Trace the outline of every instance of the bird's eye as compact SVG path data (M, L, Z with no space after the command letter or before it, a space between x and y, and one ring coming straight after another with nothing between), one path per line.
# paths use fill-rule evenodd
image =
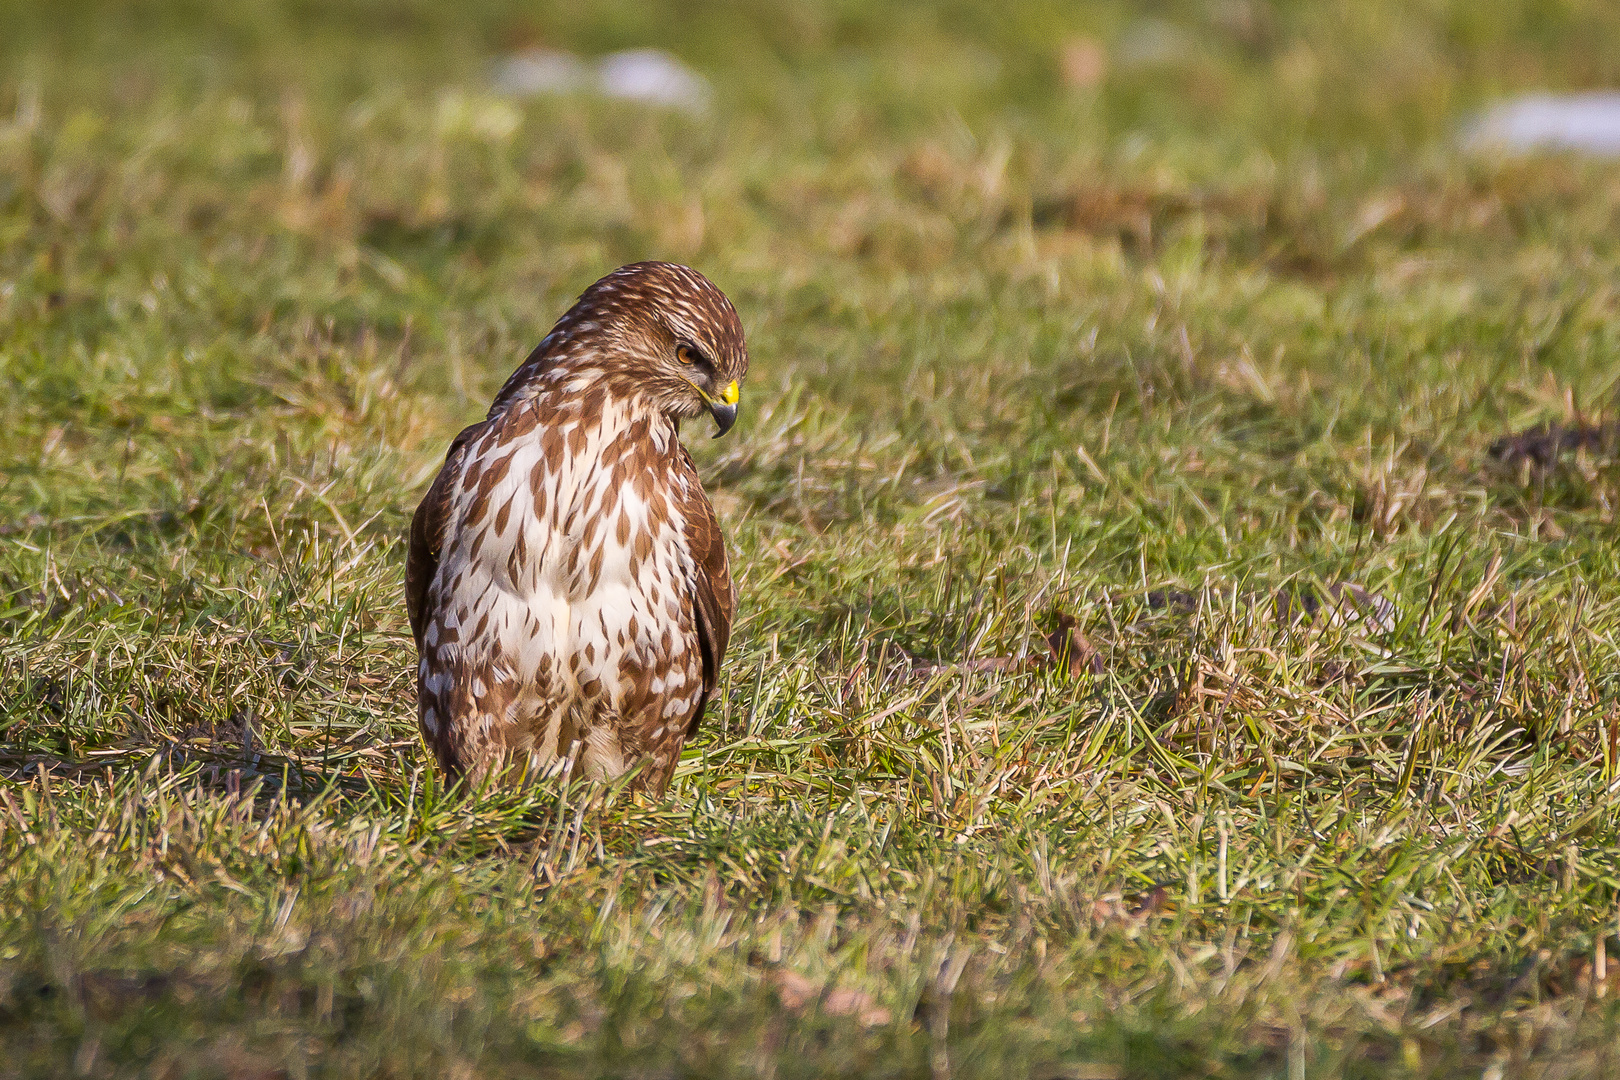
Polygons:
M682 342L677 345L676 356L680 363L687 365L691 365L703 359L702 354L694 347L688 343Z

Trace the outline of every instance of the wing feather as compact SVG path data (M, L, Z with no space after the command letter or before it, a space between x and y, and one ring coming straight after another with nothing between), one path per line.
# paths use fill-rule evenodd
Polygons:
M687 723L687 738L695 734L709 699L717 687L720 666L727 648L737 601L721 530L712 506L697 481L697 472L684 446L680 450L683 465L692 478L691 493L683 507L686 537L693 564L689 585L703 663L703 691Z
M464 447L482 433L489 421L465 427L452 441L443 466L414 514L410 532L405 578L407 609L411 630L420 651L425 630L427 594L437 571L453 506L452 492L460 469L456 467Z

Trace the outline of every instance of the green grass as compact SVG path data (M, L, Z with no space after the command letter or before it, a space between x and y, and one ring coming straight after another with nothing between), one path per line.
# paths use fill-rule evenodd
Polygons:
M1494 458L1495 441L1536 424L1608 424L1620 389L1620 183L1611 165L1566 157L1470 160L1450 148L1462 117L1497 94L1620 81L1620 13L1600 1L1090 4L636 4L0 4L0 1075L549 1077L1612 1076L1620 1005L1594 968L1620 960L1620 573L1614 433L1542 463ZM661 804L592 788L446 794L414 732L414 659L400 590L407 519L447 445L579 290L615 265L651 256L691 262L735 299L754 355L739 428L719 443L688 432L730 539L742 606L718 701ZM489 89L492 58L535 41L584 51L667 46L712 78L714 108L696 117L585 99L502 100ZM1343 582L1394 606L1376 618L1300 612ZM1087 38L1111 57L1098 85L1064 85L1063 44ZM1095 651L1062 671L1042 659L1060 613Z

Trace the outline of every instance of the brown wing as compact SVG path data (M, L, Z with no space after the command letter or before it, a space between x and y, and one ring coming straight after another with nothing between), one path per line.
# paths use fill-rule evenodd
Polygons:
M722 533L712 507L697 481L697 472L685 448L680 448L682 463L692 479L691 494L681 508L686 522L686 539L695 564L689 585L703 662L703 691L688 721L686 732L688 738L695 734L709 699L717 686L719 670L728 644L736 607L736 593L732 582Z
M453 466L464 446L481 434L488 421L466 427L456 436L447 452L445 463L414 514L410 532L405 579L407 610L413 635L420 651L425 626L427 594L437 570L453 505L452 493L458 471Z

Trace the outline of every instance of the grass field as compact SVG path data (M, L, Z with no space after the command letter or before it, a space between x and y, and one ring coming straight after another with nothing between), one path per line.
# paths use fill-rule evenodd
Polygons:
M1468 158L1452 148L1467 113L1501 94L1620 83L1620 10L1603 0L967 4L415 2L0 4L0 1077L1235 1077L1564 1077L1620 1075L1620 773L1620 435L1620 171L1575 157ZM414 732L413 655L401 589L407 519L449 442L584 285L619 264L651 256L692 263L734 298L754 355L739 425L724 441L687 431L730 539L742 604L720 697L661 804L590 788L446 794ZM694 115L578 96L513 100L491 90L496 58L537 43L578 51L664 46L712 80L711 108Z

